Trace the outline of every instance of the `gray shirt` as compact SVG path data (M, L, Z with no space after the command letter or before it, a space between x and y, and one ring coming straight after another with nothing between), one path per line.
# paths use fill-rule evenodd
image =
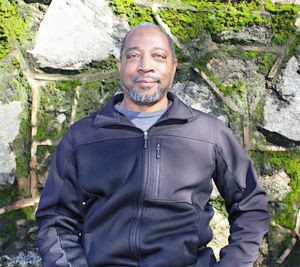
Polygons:
M139 128L145 132L146 131L153 125L157 122L157 121L167 109L167 108L162 109L154 112L138 112L132 111L122 107L118 104L117 103L114 107L116 110L126 116L135 126Z

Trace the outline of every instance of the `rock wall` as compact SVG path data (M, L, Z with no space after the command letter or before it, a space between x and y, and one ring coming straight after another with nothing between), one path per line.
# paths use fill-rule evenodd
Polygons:
M116 92L120 90L115 59L118 55L121 40L128 29L142 21L149 21L159 24L171 32L175 42L179 64L172 90L187 104L219 118L231 128L254 162L260 182L269 195L269 209L272 216L272 226L265 239L255 266L279 266L300 267L296 259L299 247L300 207L300 63L299 3L295 1L234 1L226 3L219 1L196 1L192 0L178 1L60 0L46 1L0 0L0 208L0 266L41 266L35 247L36 229L34 214L55 147L69 125L100 107ZM216 254L227 242L229 230L223 201L216 189L211 199L216 215L211 224L214 234L211 244Z

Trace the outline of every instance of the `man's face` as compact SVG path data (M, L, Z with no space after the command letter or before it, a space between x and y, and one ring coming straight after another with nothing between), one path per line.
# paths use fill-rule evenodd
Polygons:
M124 48L122 57L118 64L120 71L121 84L124 91L125 97L129 97L129 99L138 104L147 104L159 102L166 94L168 90L172 85L177 63L177 60L172 57L172 52L166 36L162 32L157 29L149 27L143 27L134 31L128 38Z

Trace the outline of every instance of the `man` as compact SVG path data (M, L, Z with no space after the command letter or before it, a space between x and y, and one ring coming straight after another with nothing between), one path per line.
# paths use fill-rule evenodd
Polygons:
M71 126L58 147L54 156L51 171L46 183L36 216L39 226L38 243L44 266L96 266L185 267L189 266L200 267L251 267L255 259L264 234L267 232L269 221L266 205L266 194L258 184L250 161L231 133L219 120L186 106L173 94L167 91L172 85L177 63L173 45L169 36L157 26L149 23L142 23L130 31L124 38L118 63L123 94L116 95L104 108ZM225 201L231 227L229 245L222 249L219 262L217 262L212 250L206 246L213 236L209 224L214 213L208 202L212 189L212 177Z

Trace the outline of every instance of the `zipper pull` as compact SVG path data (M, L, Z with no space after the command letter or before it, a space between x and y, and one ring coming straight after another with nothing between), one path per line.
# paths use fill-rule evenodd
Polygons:
M160 144L157 144L156 149L156 158L159 159L160 157L160 153L161 147L160 149Z
M144 149L147 149L148 147L148 140L149 138L148 133L146 130L144 133Z

